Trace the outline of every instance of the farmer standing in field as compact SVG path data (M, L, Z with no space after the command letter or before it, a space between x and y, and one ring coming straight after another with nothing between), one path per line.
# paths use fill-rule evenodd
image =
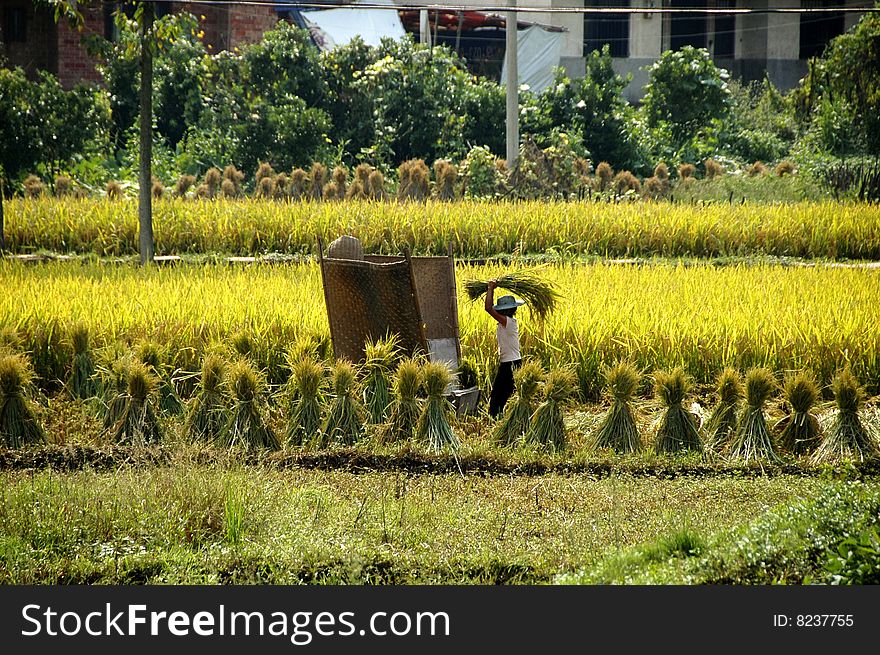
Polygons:
M489 413L494 418L498 417L502 412L506 403L514 389L514 380L513 371L521 365L521 360L518 325L515 315L517 308L526 303L509 294L499 298L498 303L494 304L494 291L497 286L497 279L488 281L488 290L485 296L485 310L497 321L496 332L500 362L498 371L493 382L490 398Z

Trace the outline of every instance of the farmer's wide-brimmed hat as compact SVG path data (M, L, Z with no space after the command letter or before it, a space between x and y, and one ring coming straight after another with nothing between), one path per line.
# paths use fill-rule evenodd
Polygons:
M525 304L525 301L516 299L513 295L506 295L499 298L494 306L495 311L499 311L516 308Z

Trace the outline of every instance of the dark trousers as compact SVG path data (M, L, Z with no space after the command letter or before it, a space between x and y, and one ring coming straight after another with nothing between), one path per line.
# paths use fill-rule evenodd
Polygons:
M493 382L490 396L489 413L493 418L497 418L503 411L505 404L512 394L514 390L514 380L513 371L521 365L522 359L508 362L502 362L499 367Z

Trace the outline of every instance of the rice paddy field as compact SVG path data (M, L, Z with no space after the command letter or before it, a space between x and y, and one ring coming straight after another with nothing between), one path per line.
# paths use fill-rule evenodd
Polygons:
M544 254L552 252L562 255L709 257L762 254L783 257L880 260L880 209L876 205L815 202L788 204L729 203L687 204L664 202L615 203L603 202L430 202L426 203L368 202L324 203L251 200L199 201L163 198L154 203L154 226L156 250L159 254L218 253L249 255L269 252L314 253L318 235L327 242L346 232L361 239L366 252L397 254L405 244L416 254L445 254L451 242L460 257L489 257L500 254ZM7 248L17 252L45 250L115 256L137 253L137 208L135 200L49 199L15 199L5 202Z
M601 389L600 369L620 357L629 357L645 372L682 365L700 383L710 383L723 367L766 366L777 372L807 368L827 385L836 370L848 364L873 394L880 392L880 334L876 317L880 300L880 271L861 268L799 267L743 264L723 266L691 261L632 265L602 263L553 265L533 269L544 279L555 284L563 295L560 308L543 323L526 313L521 318L524 353L548 366L572 363L577 369L582 400L597 400ZM318 265L183 265L142 270L138 266L71 262L36 266L0 261L0 285L14 290L0 307L0 326L13 329L34 354L34 365L47 388L65 377L73 352L66 332L74 322L85 322L96 345L110 353L148 339L162 345L164 364L184 372L197 372L202 352L215 343L247 337L249 351L274 382L281 383L289 373L284 366L285 352L301 338L330 339ZM463 356L473 360L486 383L496 362L494 330L480 304L469 302L461 289L458 294ZM509 266L459 266L459 288L467 279L487 279L503 274Z
M36 374L26 400L45 430L45 444L0 448L0 584L309 583L399 584L696 583L840 582L829 555L843 539L871 535L880 514L880 321L880 207L860 204L492 203L296 203L162 199L154 206L158 253L187 255L172 265L141 268L132 262L137 240L134 202L42 199L5 202L6 240L15 254L47 251L77 255L43 264L0 258L0 359L20 351ZM544 322L525 308L519 315L523 354L551 371L570 366L574 379L562 376L565 443L549 449L539 444L500 446L487 413L450 420L459 449L431 448L417 440L388 443L373 426L351 444L289 441L291 356L308 343L325 364L333 357L318 265L313 260L317 235L328 242L341 233L357 235L368 252L442 254L455 243L462 353L486 390L497 365L494 325L479 302L468 302L465 283L525 270L556 286L562 301ZM210 352L249 361L266 383L265 428L279 436L277 451L265 452L191 440L189 410L205 384L201 366ZM683 404L701 424L720 397L714 381L727 366L739 372L762 366L770 372L746 382L749 407L780 454L735 461L711 447L682 454L655 447L662 412ZM148 351L166 392L178 395L178 410L155 407L155 444L120 441L105 420L107 398L71 399L70 382L84 326L100 377L108 380L115 360ZM867 457L817 462L807 453L781 447L792 387L781 388L794 372L810 373L818 385L814 398L808 380L801 385L818 429L828 432L843 413L867 427ZM642 449L624 455L593 440L615 400L606 393L606 366L627 358L642 375L630 404ZM0 404L21 393L0 365ZM691 388L676 374L654 375L678 367L694 379ZM258 255L256 262L228 262L223 255ZM342 393L337 368L327 400ZM248 389L236 389L238 405L248 405ZM143 398L160 396L154 388L143 388ZM855 377L841 384L844 368Z

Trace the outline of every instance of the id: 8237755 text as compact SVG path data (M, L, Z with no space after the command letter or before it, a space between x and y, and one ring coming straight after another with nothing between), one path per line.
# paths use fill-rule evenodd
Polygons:
M805 628L816 627L820 628L837 627L854 627L854 615L850 614L798 614L794 615L782 614L773 614L773 626L780 628L794 627Z

